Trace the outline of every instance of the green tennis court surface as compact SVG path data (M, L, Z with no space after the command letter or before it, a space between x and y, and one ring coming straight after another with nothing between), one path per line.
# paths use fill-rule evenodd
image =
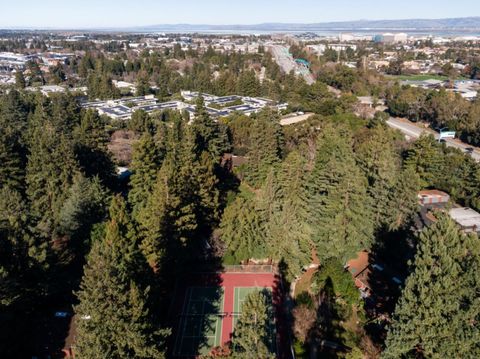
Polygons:
M270 314L270 322L268 336L270 339L270 348L272 352L276 352L276 337L274 316L272 298L272 289L267 287L268 288L260 287L234 287L234 306L233 325L233 329L235 332L235 327L239 317L240 317L242 310L242 306L245 301L246 297L251 293L266 290L269 294L268 299L269 297L268 307Z
M222 318L224 298L223 288L213 287L191 287L187 289L186 298L179 326L179 329L175 345L174 356L191 356L208 354L209 350L213 347L220 345L222 325Z

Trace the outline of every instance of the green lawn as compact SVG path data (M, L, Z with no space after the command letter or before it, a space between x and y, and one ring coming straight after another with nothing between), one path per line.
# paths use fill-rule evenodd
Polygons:
M431 79L444 81L449 79L448 78L447 76L431 74L419 74L417 75L388 75L387 78L390 78L400 80L421 81L429 80Z

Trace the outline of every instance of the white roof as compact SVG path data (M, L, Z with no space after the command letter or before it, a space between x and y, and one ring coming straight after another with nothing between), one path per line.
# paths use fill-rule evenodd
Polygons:
M450 216L461 226L465 228L469 228L476 227L480 231L480 213L479 213L472 209L467 207L463 207L461 208L454 208L449 211Z

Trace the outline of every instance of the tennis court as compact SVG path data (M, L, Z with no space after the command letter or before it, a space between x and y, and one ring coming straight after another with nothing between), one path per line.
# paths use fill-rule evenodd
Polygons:
M234 287L234 306L233 325L233 331L240 316L242 311L243 302L244 303L247 296L251 293L257 292L265 290L269 292L268 301L268 307L270 314L270 321L268 337L270 338L270 348L272 352L276 352L275 347L276 340L275 339L276 334L275 331L275 326L273 306L272 299L272 288L268 287Z
M222 321L223 314L224 298L223 288L215 287L189 287L186 293L186 297L180 320L178 334L175 344L174 355L180 357L189 357L208 354L211 348L221 344Z
M283 351L283 347L277 346L277 333L283 333L281 325L277 328L279 322L277 317L278 311L281 306L278 283L276 279L276 274L270 265L242 265L228 268L223 272L206 272L193 275L179 283L175 296L175 305L172 309L172 315L176 315L176 324L174 330L169 357L176 358L195 358L209 353L214 347L228 345L234 332L234 326L246 297L251 292L268 289L271 314L271 330L269 330L270 348Z

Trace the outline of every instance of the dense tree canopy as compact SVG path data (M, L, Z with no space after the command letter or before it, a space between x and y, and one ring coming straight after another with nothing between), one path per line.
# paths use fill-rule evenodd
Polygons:
M478 323L479 315L478 291L480 287L477 273L480 262L480 247L476 236L462 234L451 219L441 216L436 224L422 232L419 237L419 248L413 264L413 272L408 279L400 300L395 311L394 321L389 331L384 358L399 358L417 354L425 358L466 357L476 358L480 352L478 341L480 330Z

